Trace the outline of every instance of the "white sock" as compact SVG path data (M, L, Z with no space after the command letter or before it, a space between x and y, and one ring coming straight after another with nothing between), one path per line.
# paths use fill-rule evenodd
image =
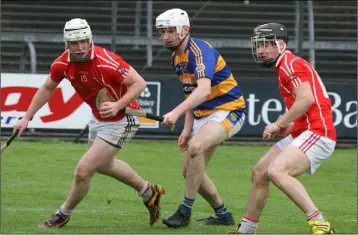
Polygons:
M239 233L242 234L254 234L258 226L259 222L251 219L247 217L243 217L241 221L241 224L238 230Z
M64 203L56 212L57 215L58 213L67 217L71 216L73 211L74 210L69 210L64 207Z
M138 193L138 196L142 197L145 202L149 200L150 200L150 199L152 195L151 184L150 186L149 182L145 182L144 186L142 188Z

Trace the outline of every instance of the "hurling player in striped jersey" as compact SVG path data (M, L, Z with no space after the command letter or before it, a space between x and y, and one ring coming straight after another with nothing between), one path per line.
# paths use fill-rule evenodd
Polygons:
M219 194L214 183L204 171L216 149L216 147L239 132L244 123L246 110L245 105L245 100L237 81L223 57L220 53L207 42L190 35L190 24L187 12L181 9L176 8L165 11L156 18L156 26L160 40L164 43L165 47L172 52L171 64L182 85L185 100L170 112L164 115L164 125L174 125L180 116L185 116L185 124L178 141L178 146L184 153L184 160L182 173L186 180L184 197L177 210L173 215L162 221L169 227L186 227L189 223L193 204L198 193L209 203L215 214L204 220L204 225L230 225L234 223L233 217L227 208Z

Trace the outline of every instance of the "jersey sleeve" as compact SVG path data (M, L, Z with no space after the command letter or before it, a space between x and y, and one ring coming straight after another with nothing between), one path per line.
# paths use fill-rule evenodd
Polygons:
M109 58L110 63L111 61L111 66L114 66L115 69L110 69L110 75L111 79L118 83L121 83L126 78L128 74L130 69L130 65L121 57L109 51L106 51Z
M54 61L51 66L50 69L50 76L51 80L57 83L60 83L65 77L65 71L67 64L68 63L62 62Z
M307 70L308 70L299 59L298 61L294 61L291 66L284 66L281 70L282 77L284 86L287 88L291 91L302 83L305 82L310 81L311 79ZM287 64L292 64L290 63L289 63Z
M189 63L191 63L194 72L195 78L196 80L202 78L206 78L213 79L215 71L216 61L213 50L209 45L205 44L200 44L193 42L192 41L190 48L191 52L189 56Z

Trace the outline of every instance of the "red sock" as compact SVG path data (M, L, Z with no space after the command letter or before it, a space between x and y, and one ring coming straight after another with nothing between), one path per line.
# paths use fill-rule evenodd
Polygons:
M325 221L321 212L317 209L313 212L307 213L306 216L307 221L312 220L319 220L324 222Z
M243 218L249 221L254 223L258 223L259 221L246 216L243 217Z

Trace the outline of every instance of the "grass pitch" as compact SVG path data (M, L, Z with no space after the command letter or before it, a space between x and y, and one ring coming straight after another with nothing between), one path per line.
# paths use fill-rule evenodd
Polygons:
M74 144L66 142L50 141L32 142L16 141L6 151L2 157L1 166L1 233L79 233L89 234L112 233L160 233L164 234L173 233L227 233L233 227L203 226L194 219L206 218L214 213L209 205L200 197L195 201L191 223L186 229L169 229L160 222L150 227L147 210L134 190L108 177L97 175L93 178L91 190L87 196L76 209L69 223L61 229L38 229L38 224L53 213L65 200L76 164L87 148L87 144ZM332 157L324 163L318 171L311 177L304 175L298 178L303 182L314 201L329 221L335 226L338 233L357 233L357 149L337 149ZM139 142L131 142L116 156L129 163L144 179L164 185L167 192L161 199L161 219L172 214L183 199L184 180L181 174L182 155L175 143ZM251 182L251 168L268 149L268 147L252 146L225 146L219 148L210 163L207 172L214 181L226 205L238 223L245 210ZM287 197L272 185L270 197L261 220L258 233L308 233L309 229L301 212Z

